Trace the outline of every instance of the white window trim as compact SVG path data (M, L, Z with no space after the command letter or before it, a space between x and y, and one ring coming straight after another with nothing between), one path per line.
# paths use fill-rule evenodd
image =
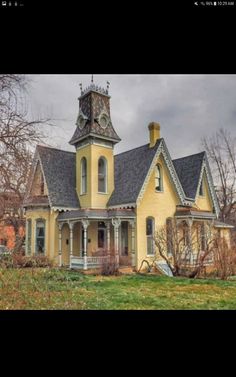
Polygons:
M164 192L163 177L163 169L161 165L160 164L156 164L155 167L155 192L158 193L162 193ZM156 184L158 178L160 182L160 189L156 189ZM157 171L159 167L159 172L160 176L161 177L157 178Z
M80 178L81 182L80 189L80 196L88 194L87 193L87 159L84 157L82 157L80 161L80 166L81 174L80 172L81 177ZM82 172L83 174L83 169L82 167L84 160L86 164L86 168L85 183L85 190L83 193L83 177Z
M46 256L46 242L47 238L46 229L47 229L46 224L46 219L42 218L38 218L36 219L35 220L35 229L34 233L35 237L34 244L34 255L38 256L39 255ZM44 222L44 251L43 253L39 253L36 251L37 233L37 222L41 222L39 221Z
M97 179L99 183L99 163L100 159L103 159L105 166L105 191L102 191L102 192L98 190L98 194L100 194L107 195L108 193L108 179L107 175L108 171L108 164L107 159L103 156L101 156L98 160L98 174ZM98 185L99 187L99 184Z

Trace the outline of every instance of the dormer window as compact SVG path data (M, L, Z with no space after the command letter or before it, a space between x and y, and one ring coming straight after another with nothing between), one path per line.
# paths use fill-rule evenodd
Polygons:
M203 184L203 180L202 179L199 189L199 196L204 196Z
M160 164L156 165L155 174L155 190L158 192L163 191L163 187L162 174L162 170L160 165L158 165Z

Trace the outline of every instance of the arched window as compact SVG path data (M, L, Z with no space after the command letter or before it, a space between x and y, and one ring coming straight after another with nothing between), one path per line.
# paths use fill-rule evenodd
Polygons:
M154 241L154 235L155 225L154 220L152 217L148 217L146 220L146 228L147 246L147 255L153 255L155 254Z
M203 179L202 179L199 189L199 194L200 196L204 196L203 183Z
M107 191L107 162L105 158L104 157L100 157L98 163L98 192L101 193L106 193Z
M158 191L163 191L163 187L162 174L162 170L160 165L158 165L160 164L156 165L155 176L155 190Z
M81 160L81 194L85 194L87 191L87 162L85 157L84 156Z
M36 222L36 236L35 238L36 242L36 246L35 250L36 254L44 254L45 252L45 220L43 219L37 219Z
M41 172L41 177L40 190L40 194L43 195L44 195L44 178L42 173Z

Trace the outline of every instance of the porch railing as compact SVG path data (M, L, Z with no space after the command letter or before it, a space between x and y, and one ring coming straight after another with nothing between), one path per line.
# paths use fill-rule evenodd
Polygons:
M108 262L110 257L111 256L92 256L82 257L72 256L70 259L70 267L73 268L80 269L84 269L86 265L88 270L90 268L97 268L101 267L102 264Z

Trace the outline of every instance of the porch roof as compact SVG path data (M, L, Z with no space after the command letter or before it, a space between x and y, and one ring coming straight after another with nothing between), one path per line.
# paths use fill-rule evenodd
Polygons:
M233 229L234 227L233 225L218 221L215 221L214 224L215 227L220 228L229 228Z
M177 208L175 215L176 218L186 218L205 219L215 219L217 215L209 211L206 211L198 210L194 208Z
M121 218L128 218L132 219L136 217L135 211L130 209L114 209L110 210L104 209L81 209L77 210L73 210L59 213L57 220L59 221L68 220L85 219L83 218L92 219L109 219L118 217Z

